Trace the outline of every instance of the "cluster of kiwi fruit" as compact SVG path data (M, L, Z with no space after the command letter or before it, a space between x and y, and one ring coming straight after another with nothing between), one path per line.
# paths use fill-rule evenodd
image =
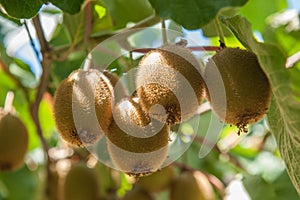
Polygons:
M29 139L28 134L26 127L20 118L11 110L4 109L0 108L0 171L11 171L19 169L23 165L25 156L27 152Z
M262 70L254 53L236 48L228 48L224 46L210 59L205 68L198 62L189 49L183 46L167 44L146 54L139 63L136 79L136 94L127 97L124 87L119 91L124 98L116 102L114 87L118 81L118 77L108 72L101 72L95 69L83 70L78 70L74 72L61 83L56 92L54 103L54 112L57 128L63 139L72 144L80 147L97 143L105 134L108 153L114 166L130 175L138 176L150 174L160 169L168 155L169 132L172 125L180 123L192 117L206 95L213 109L220 118L227 123L235 125L239 128L239 132L247 132L246 126L259 120L267 112L271 96L271 91L268 79Z

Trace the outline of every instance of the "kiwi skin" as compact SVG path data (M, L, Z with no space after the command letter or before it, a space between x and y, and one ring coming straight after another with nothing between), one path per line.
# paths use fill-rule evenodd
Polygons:
M143 190L152 193L160 192L166 189L170 186L172 182L175 177L175 171L173 167L171 166L167 166L169 167L166 167L161 170L147 176L142 177L137 180L136 185L136 186L141 188Z
M18 117L14 115L0 110L0 171L11 171L19 169L23 165L25 156L28 148L28 133L26 128L22 121Z
M114 119L109 126L106 141L109 154L114 165L117 169L133 176L137 177L155 172L160 168L167 156L168 150L169 134L170 128L168 125L164 125L157 121L153 121L151 122L149 117L140 107L139 103L128 97L121 100L114 108Z
M215 199L214 195L214 191L212 186L205 175L202 173L198 171L191 172L189 171L185 171L180 174L173 182L171 186L170 193L170 200L183 200L181 199L188 200L213 200Z
M177 45L167 45L159 49L154 50L147 53L140 62L139 64L136 81L137 89L137 94L140 99L141 104L144 110L148 113L152 112L151 115L158 120L164 122L165 118L165 113L160 110L151 109L154 105L158 104L164 107L167 117L166 121L170 124L179 123L188 119L193 115L201 102L204 90L204 82L202 78L200 65L188 49ZM188 93L187 86L181 81L180 77L176 72L183 76L188 82L190 88L191 86L195 99L191 96L187 97ZM181 101L176 96L181 95Z
M60 84L56 91L54 101L54 116L58 132L65 141L72 145L82 147L97 142L108 128L112 115L111 111L113 94L111 85L108 79L98 70L92 69L85 71L80 69L73 72ZM74 114L81 120L76 122L76 127L74 120ZM96 111L96 116L93 115L94 108ZM93 99L93 92L95 92L95 99ZM80 131L76 129L80 127Z
M137 188L133 188L130 192L129 190L121 200L154 200L154 197L150 194L149 193L144 191Z
M268 79L260 66L257 58L255 54L249 51L236 48L223 48L217 52L207 64L205 72L206 90L207 96L213 109L222 120L229 124L236 125L239 129L238 135L241 132L247 132L246 125L254 123L261 119L267 111L270 103L271 95L271 88ZM220 89L222 84L224 84L225 91L222 96ZM221 75L222 80L216 78L218 73Z
M64 200L98 200L100 195L100 188L99 181L97 178L96 172L92 169L87 167L84 163L78 163L72 167L65 178L65 180L63 186L63 194Z

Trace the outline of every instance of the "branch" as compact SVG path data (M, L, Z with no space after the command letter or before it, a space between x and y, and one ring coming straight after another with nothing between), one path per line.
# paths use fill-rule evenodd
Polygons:
M193 51L216 51L220 49L220 47L216 46L197 46L193 47L186 47L189 49ZM146 53L152 50L157 49L155 48L143 48L139 49L133 49L132 52L142 53ZM135 47L130 47L133 48Z
M41 67L42 65L43 72L40 81L40 83L37 89L37 92L35 100L31 105L30 110L31 116L35 124L37 130L37 134L41 142L46 158L46 170L47 174L46 179L46 195L49 196L49 191L50 185L49 181L51 177L50 166L50 160L51 162L48 152L49 148L43 134L38 114L40 103L47 88L49 80L50 71L51 63L52 63L51 50L45 38L44 32L40 22L39 15L38 15L32 19L38 38L40 44L42 56Z

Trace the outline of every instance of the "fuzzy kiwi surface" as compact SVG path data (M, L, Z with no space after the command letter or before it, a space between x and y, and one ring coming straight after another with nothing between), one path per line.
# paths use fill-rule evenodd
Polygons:
M176 45L166 45L159 49L151 51L145 55L139 64L136 81L137 89L137 94L140 99L141 105L145 111L158 120L162 121L166 121L170 124L179 123L188 119L192 116L201 102L204 89L204 82L201 75L201 66L192 54L191 51L186 48ZM155 105L160 105L165 109L163 110L159 107L155 108Z
M167 166L169 167L166 167L161 170L147 176L146 176L139 178L137 182L136 181L136 186L140 187L142 190L150 192L150 193L154 193L162 191L168 188L171 184L175 177L175 171L173 167L171 166Z
M123 98L114 108L114 119L108 128L107 139L107 148L113 164L119 170L134 176L142 176L157 171L161 166L166 158L168 151L169 134L170 128L169 126L154 120L151 121L148 115L140 107L139 103L130 98Z
M130 191L129 190L121 200L154 200L154 197L152 195L145 191L141 190L137 188L135 188Z
M26 128L22 121L15 115L1 111L0 112L0 171L9 171L19 169L23 165L28 146L28 133Z
M215 200L213 188L212 186L205 175L199 171L191 172L186 171L179 175L174 181L171 186L170 193L170 200L183 200L181 199L188 200Z
M98 200L100 195L100 188L99 181L97 178L96 172L92 169L87 167L84 163L79 163L72 167L66 176L65 179L63 186L63 195L64 199L62 200Z
M103 136L109 125L112 115L111 106L112 108L113 90L111 84L107 78L99 71L94 69L86 70L87 71L79 69L70 74L59 86L56 91L54 101L54 115L58 131L63 139L70 144L77 146L83 146L95 143Z
M223 48L216 53L208 62L205 70L206 92L213 109L222 120L229 124L235 125L239 128L239 132L247 132L246 125L256 122L262 118L267 111L270 103L271 95L271 88L267 77L261 68L257 58L255 54L249 51L236 48Z

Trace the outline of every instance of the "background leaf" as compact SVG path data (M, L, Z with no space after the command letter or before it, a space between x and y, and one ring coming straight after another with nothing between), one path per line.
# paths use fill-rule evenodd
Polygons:
M0 2L1 4L4 8L7 13L11 16L15 18L27 18L27 19L31 18L36 15L43 4L43 1L41 0L1 0Z
M68 0L50 0L51 4L52 3L59 8L64 11L70 14L74 14L80 11L82 3L85 1L83 0L70 0L72 1Z
M148 2L149 1L141 0L128 0L124 1L116 0L102 0L108 9L111 16L116 29L124 27L130 22L137 22L153 14L153 10L151 6Z
M200 28L215 18L219 11L221 9L225 7L235 7L244 5L248 0L217 0L213 1L201 0L150 0L150 2L156 11L159 16L163 18L171 18L176 22L180 24L187 29L196 29Z
M296 101L290 87L290 75L288 71L285 67L286 56L282 52L277 46L269 44L257 42L253 36L252 32L251 25L246 19L240 16L235 16L235 17L224 19L224 23L228 26L245 47L254 52L258 56L259 62L269 79L272 89L273 97L268 114L268 121L272 132L275 137L282 157L286 164L289 175L293 183L299 194L300 194L300 137L299 133L300 127L300 102Z

